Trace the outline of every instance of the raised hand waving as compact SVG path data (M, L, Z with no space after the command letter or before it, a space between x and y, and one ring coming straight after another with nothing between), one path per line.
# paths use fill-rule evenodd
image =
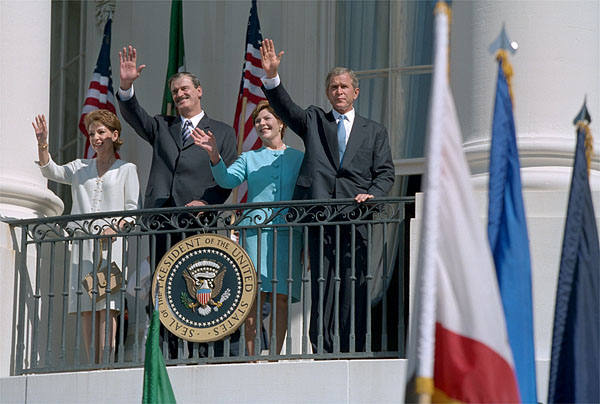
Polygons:
M284 55L284 51L279 52L278 54L276 53L273 41L269 39L264 39L260 48L261 56L262 66L265 71L268 78L274 78L277 74L278 68L280 64L282 56Z
M120 88L123 90L128 90L132 85L135 80L140 76L141 72L147 65L143 65L137 66L137 52L135 48L131 46L125 47L119 52L120 70Z

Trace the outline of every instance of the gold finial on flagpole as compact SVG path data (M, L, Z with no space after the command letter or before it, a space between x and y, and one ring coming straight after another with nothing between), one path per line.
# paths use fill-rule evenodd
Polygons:
M509 94L513 108L514 108L514 100L511 82L513 74L513 69L508 57L509 54L515 54L518 48L518 43L510 40L506 32L505 25L503 22L500 34L498 36L492 43L489 48L489 51L492 55L496 53L496 60L501 62L502 67L507 83Z
M580 111L573 121L577 128L577 131L583 130L585 134L585 140L584 144L586 157L588 179L590 174L591 162L593 154L593 138L589 126L591 122L591 118L587 109L587 96L586 96L582 107Z
M434 11L434 15L442 13L446 14L448 18L448 42L447 49L448 53L447 70L448 81L450 81L449 76L450 78L450 58L451 60L450 53L451 55L450 48L451 28L452 16L452 12L448 4L442 0L437 2Z

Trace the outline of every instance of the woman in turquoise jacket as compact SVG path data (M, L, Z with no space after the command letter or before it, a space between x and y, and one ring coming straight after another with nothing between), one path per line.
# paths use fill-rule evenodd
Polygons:
M223 188L234 188L246 181L248 186L248 202L270 202L291 200L303 156L302 152L286 145L282 140L286 128L284 123L277 117L267 101L260 101L252 114L254 128L262 142L262 148L242 153L234 163L227 168L219 154L215 139L210 131L205 132L196 128L192 134L195 144L207 151L212 163L211 169L216 182ZM277 259L274 263L274 228L265 228L261 230L260 255L258 249L258 235L256 229L247 229L245 247L261 277L261 308L267 295L273 292L273 270L276 266L276 329L277 353L281 352L287 324L289 263L288 257L289 229L280 226L277 230ZM300 231L293 231L292 256L292 302L300 301L301 269L301 251L302 243ZM249 355L254 355L254 342L256 334L256 308L253 308L246 322L246 341ZM265 223L272 213L272 209L264 208L245 212L246 218L239 224L244 225ZM285 223L283 215L280 211L276 219L269 223Z

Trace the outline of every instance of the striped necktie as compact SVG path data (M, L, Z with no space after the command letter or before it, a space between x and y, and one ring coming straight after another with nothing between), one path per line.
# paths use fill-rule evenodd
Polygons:
M188 139L190 138L192 130L193 130L193 125L190 120L186 120L183 127L182 134L182 144L185 144Z
M345 117L345 115L340 115L337 127L337 132L339 152L339 159L340 165L341 165L346 146L346 131L344 123Z

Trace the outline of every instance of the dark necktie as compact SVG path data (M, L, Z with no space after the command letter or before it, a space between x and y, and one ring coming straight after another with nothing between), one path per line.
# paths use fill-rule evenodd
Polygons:
M182 134L182 144L184 144L185 146L186 141L190 138L192 130L193 130L193 125L190 120L186 120L183 127Z

